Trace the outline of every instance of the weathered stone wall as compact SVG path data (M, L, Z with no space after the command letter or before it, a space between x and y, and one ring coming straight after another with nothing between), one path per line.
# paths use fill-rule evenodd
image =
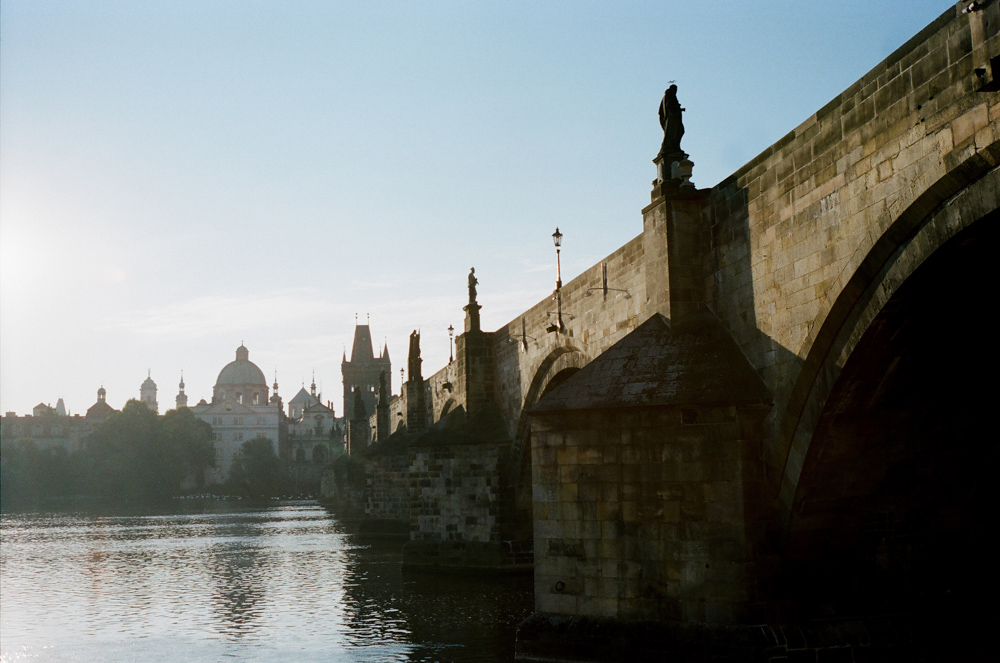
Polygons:
M428 401L432 414L428 421L438 421L444 414L459 404L456 395L456 387L458 383L457 374L457 362L453 361L427 379L429 391Z
M1000 94L980 88L1000 71L991 70L990 60L1000 55L1000 3L965 14L952 8L802 124L711 191L711 266L705 282L711 304L776 396L766 454L772 480L793 483L804 458L788 450L802 413L805 389L822 362L827 334L835 333L841 322L834 305L856 296L851 279L871 268L874 279L880 266L867 261L888 259L932 210L1000 159ZM883 248L879 243L889 237L895 244ZM791 500L789 485L782 499Z
M534 496L536 609L542 612L631 619L679 619L698 622L731 623L745 618L754 594L751 584L755 532L746 532L747 479L757 477L760 409L725 407L671 408L545 413L532 417L532 459Z
M402 522L408 522L410 515L409 490L409 456L405 452L384 454L364 460L366 481L365 500L365 513L369 518L377 520L390 520Z
M486 542L497 540L499 508L499 463L503 451L495 445L461 444L442 444L430 446L415 446L411 448L408 472L412 540Z
M513 541L504 531L504 506L502 499L503 466L507 461L510 446L501 444L437 443L413 447L410 456L410 540L403 548L403 566L407 569L460 571L511 572L531 571L533 559L531 541Z
M543 391L546 381L558 373L561 365L553 363L562 354L571 352L582 366L622 338L647 318L643 243L640 235L601 261L607 265L609 291L605 297L602 287L601 264L595 265L561 287L563 319L568 331L567 336L545 330L555 322L556 302L551 298L542 301L494 333L496 365L495 394L507 420L515 423L521 419L522 407L534 403ZM522 341L522 317L527 338L527 350Z

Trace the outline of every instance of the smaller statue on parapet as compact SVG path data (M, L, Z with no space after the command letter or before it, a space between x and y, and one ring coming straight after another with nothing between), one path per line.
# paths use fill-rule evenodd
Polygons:
M659 155L684 154L680 147L680 143L684 132L682 113L685 109L681 107L677 98L677 85L672 83L665 92L659 108L659 122L665 134Z
M418 383L422 381L421 365L422 361L420 354L420 335L418 331L414 330L410 335L409 346L408 365L410 380Z
M380 406L388 406L389 399L386 382L386 372L381 370L379 377L379 382L378 399L377 404Z
M475 275L474 267L470 269L470 273L468 277L469 305L477 305L477 291L476 287L479 282Z

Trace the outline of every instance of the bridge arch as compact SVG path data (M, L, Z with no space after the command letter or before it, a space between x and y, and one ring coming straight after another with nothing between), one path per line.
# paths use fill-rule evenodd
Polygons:
M814 327L807 342L808 352L792 388L786 407L779 417L772 456L781 469L776 504L783 523L787 522L799 477L820 415L846 361L883 306L922 263L961 231L1000 208L1000 170L979 152L918 197L886 230L850 275L827 289L834 303L820 309L830 311ZM1000 142L991 149L1000 161Z
M530 432L528 409L546 393L552 390L590 362L592 358L584 351L567 339L560 339L560 344L550 350L534 370L523 400L511 453L508 473L515 512L513 518L517 538L531 538L531 512L532 506Z
M998 281L992 257L1000 241L1000 169L979 158L929 189L890 226L842 287L824 322L819 326L779 426L777 445L786 444L777 505L783 528L782 553L799 602L855 602L872 607L892 600L940 602L957 586L975 585L966 569L979 567L971 552L987 550L984 531L999 500L983 490L992 481L982 473L999 471L1000 453L993 424L987 418L995 388L979 386L985 374L990 381L998 367L987 319ZM996 573L980 580L997 584Z

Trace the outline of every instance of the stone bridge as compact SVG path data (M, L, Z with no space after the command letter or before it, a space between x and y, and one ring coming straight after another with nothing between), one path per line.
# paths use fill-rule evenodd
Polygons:
M712 189L694 189L680 179L657 179L642 217L642 232L561 288L564 331L553 325L556 303L546 299L494 332L459 336L456 361L428 378L431 421L460 408L471 418L491 402L506 424L510 448L495 459L506 499L517 506L510 537L533 535L537 614L520 629L521 658L574 660L668 651L699 660L716 655L713 643L738 641L746 651L773 653L840 648L840 656L886 655L913 640L915 615L977 605L979 593L996 594L998 573L986 542L996 520L998 448L993 416L997 361L988 316L998 283L989 258L1000 236L1000 2L959 3L763 153ZM697 624L702 631L670 631L670 624ZM746 625L721 637L713 625ZM748 625L809 623L809 628Z

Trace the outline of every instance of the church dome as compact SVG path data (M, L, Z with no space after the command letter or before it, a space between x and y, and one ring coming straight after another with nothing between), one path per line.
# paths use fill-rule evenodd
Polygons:
M266 387L266 379L260 368L248 359L248 349L242 345L236 350L236 360L226 365L220 373L217 380L216 387L231 385L250 385Z

